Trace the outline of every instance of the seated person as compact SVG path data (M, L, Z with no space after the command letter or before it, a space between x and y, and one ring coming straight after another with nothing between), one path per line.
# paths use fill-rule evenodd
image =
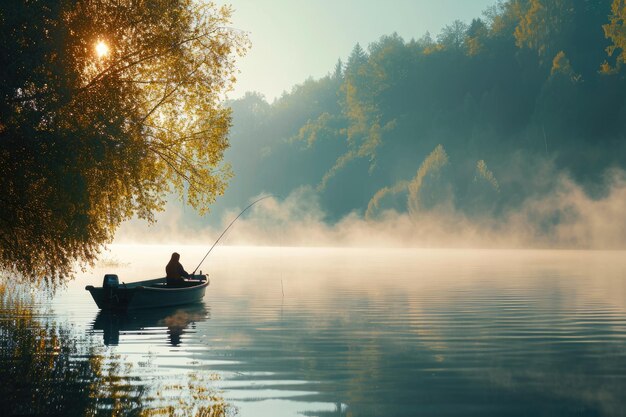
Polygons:
M184 278L189 278L190 275L185 271L181 263L179 262L180 256L177 252L173 253L169 262L166 266L166 281L168 286L181 286L184 282Z

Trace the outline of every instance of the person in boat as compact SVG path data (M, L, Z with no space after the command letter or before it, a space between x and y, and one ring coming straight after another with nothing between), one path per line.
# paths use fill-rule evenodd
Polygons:
M178 253L174 252L171 257L170 261L166 266L166 281L168 286L175 286L180 285L184 282L184 278L189 278L190 276L184 269L180 261L180 256Z

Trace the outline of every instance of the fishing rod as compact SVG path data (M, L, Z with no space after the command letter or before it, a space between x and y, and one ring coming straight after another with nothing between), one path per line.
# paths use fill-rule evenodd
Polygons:
M254 201L241 211L237 217L231 221L231 222L221 234L214 243L198 265L194 270L191 275L194 275L199 268L210 253L224 235L241 215L254 205L259 202L263 200L272 196L271 194L262 197Z

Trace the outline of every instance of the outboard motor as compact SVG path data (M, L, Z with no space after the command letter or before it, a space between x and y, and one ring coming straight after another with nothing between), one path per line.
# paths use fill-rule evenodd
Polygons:
M115 288L119 287L119 279L117 275L115 274L106 274L104 277L103 284L103 288Z
M105 274L103 282L104 298L105 302L109 303L114 295L115 291L119 286L119 277L115 274Z

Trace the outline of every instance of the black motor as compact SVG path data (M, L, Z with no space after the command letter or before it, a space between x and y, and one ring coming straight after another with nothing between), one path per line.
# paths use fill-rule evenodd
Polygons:
M104 277L103 284L103 288L115 288L119 287L119 280L117 275L115 274L106 274Z
M119 280L117 274L105 274L103 282L103 294L105 303L110 303L114 296L117 288L119 287Z

